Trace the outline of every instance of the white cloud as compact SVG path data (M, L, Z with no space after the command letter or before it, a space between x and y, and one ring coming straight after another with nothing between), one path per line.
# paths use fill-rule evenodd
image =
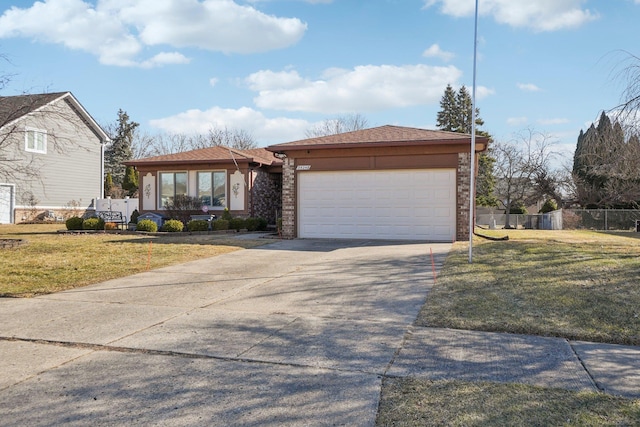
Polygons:
M556 125L569 123L569 120L565 118L551 118L549 119L541 119L537 121L539 124L544 125Z
M403 66L383 65L364 65L350 70L334 68L326 70L321 78L314 80L302 77L294 70L278 72L265 70L254 73L245 80L250 89L259 93L253 100L259 108L292 111L317 112L331 114L364 112L393 108L438 103L447 84L455 84L462 75L461 71L454 66L438 67L423 65L407 65ZM491 93L489 89L484 89L485 94Z
M423 57L434 57L439 58L446 62L451 61L455 56L455 54L451 52L443 51L438 44L433 44L423 52Z
M517 87L521 90L529 92L537 92L542 90L539 87L534 84L530 83L517 83Z
M176 52L163 52L156 55L150 59L142 62L140 65L143 68L151 68L165 65L176 64L187 64L191 60L180 53Z
M528 118L526 117L513 117L507 119L507 124L510 126L522 126L528 123Z
M520 27L529 28L535 31L553 31L568 28L576 28L599 17L596 13L582 7L586 0L479 0L478 13L482 16L491 15L496 22L514 27ZM439 4L441 13L456 17L473 16L475 9L475 2L468 0L425 0L425 9Z
M210 86L215 87L217 84L219 80L220 79L213 77L215 78L210 78L209 81Z
M109 65L146 67L189 62L185 56L177 52L161 53L150 59L144 60L137 59L144 47L152 46L171 46L175 48L197 48L228 53L248 53L261 52L287 47L299 41L306 31L306 24L295 18L282 18L265 14L249 6L238 5L233 0L138 0L134 2L127 0L97 0L96 6L81 0L47 0L43 2L36 2L29 8L12 7L0 16L0 38L24 37L38 41L63 45L68 48L92 53L98 56L101 63Z
M263 113L247 107L236 109L228 109L217 107L213 107L205 111L197 109L186 111L173 116L149 121L152 127L173 133L183 133L187 134L206 133L211 128L241 129L250 133L261 146L301 139L305 138L305 132L314 125L306 120L282 117L274 118L268 118Z

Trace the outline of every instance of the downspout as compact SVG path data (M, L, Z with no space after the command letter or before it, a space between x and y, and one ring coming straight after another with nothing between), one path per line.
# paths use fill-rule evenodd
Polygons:
M98 198L103 199L104 197L104 187L105 177L104 172L105 170L104 165L104 161L105 151L106 141L102 140L101 143L100 164L100 174L101 178L99 194L101 196ZM96 210L97 208L97 200L96 202Z

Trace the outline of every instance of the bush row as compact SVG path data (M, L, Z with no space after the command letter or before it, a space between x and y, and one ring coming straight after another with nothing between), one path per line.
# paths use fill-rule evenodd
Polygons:
M250 231L264 231L268 228L266 219L251 217L247 218L233 217L226 219L224 213L221 219L214 220L211 224L211 228L216 231L227 230L234 230L239 231L243 229ZM105 223L101 218L95 217L84 219L77 217L73 217L66 220L66 228L69 230L106 230L117 229L117 224L113 223ZM165 222L159 231L166 232L180 232L184 231L185 227L183 222L176 219L170 219ZM206 231L210 228L207 220L192 220L187 223L186 228L189 232L202 231ZM159 227L154 221L147 219L137 221L136 231L157 232Z

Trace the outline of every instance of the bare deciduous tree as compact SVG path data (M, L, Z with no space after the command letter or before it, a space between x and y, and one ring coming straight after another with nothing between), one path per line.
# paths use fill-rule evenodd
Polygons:
M83 122L76 118L73 108L69 109L62 103L50 103L66 93L50 93L34 95L27 94L7 97L0 97L0 181L9 182L27 182L43 184L41 176L41 166L37 157L22 149L28 130L19 119L28 114L30 126L47 130L47 149L63 154L75 150L84 149L73 141L69 133L62 130L56 123L63 123L67 126L71 126L79 131ZM0 77L0 88L4 82Z
M134 158L140 158L170 154L217 146L223 146L243 150L256 148L257 144L251 134L244 130L232 130L225 128L210 128L207 134L200 134L190 135L182 133L160 133L152 136L146 133L135 133L132 146Z
M514 140L507 142L496 142L492 148L493 155L495 159L494 172L497 180L495 192L499 201L506 210L506 217L505 228L510 228L510 211L516 202L529 203L534 202L545 196L553 196L557 192L550 166L551 161L555 155L551 148L552 142L549 136L531 129L527 129L519 134Z
M366 118L359 114L351 114L353 115L341 116L326 120L312 128L307 130L304 134L309 138L313 138L337 134L364 129L369 126L368 121Z

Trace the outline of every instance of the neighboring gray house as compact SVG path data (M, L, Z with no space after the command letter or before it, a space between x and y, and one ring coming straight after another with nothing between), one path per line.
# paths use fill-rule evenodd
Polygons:
M72 214L82 214L85 210L93 208L95 199L103 196L103 149L109 139L107 135L70 92L0 97L0 223L18 223L39 217L66 217Z

